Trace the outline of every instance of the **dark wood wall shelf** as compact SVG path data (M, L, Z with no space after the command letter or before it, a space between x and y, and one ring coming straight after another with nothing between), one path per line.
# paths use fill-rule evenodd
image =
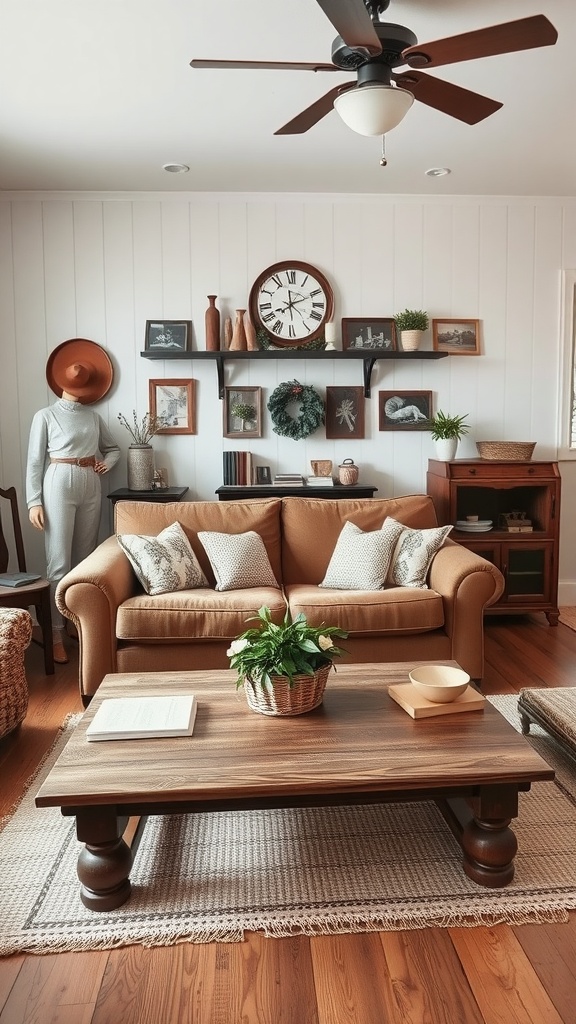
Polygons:
M381 352L354 349L329 351L323 350L279 349L273 350L241 351L202 351L180 352L147 350L140 353L143 358L155 360L207 360L217 362L218 390L220 400L224 397L225 376L224 365L227 361L256 360L335 360L363 360L363 372L364 394L368 399L371 395L371 377L375 362L385 360L425 360L445 358L449 353L430 351L402 352Z

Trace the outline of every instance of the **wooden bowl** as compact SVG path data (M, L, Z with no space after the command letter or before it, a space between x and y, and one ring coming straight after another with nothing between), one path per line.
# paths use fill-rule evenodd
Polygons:
M464 670L450 666L434 665L426 665L413 669L409 674L410 681L421 696L434 703L447 703L454 700L465 692L471 678Z

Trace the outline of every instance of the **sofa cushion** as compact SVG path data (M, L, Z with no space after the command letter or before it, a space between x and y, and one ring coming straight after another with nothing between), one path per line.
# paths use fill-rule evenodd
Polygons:
M208 555L216 581L216 591L225 591L257 587L279 587L271 567L263 541L255 531L237 534L203 531L199 531L198 537Z
M349 521L344 524L328 566L326 575L319 585L325 588L372 591L383 589L394 548L395 540L381 530L365 532L353 523Z
M157 595L168 592L207 586L208 582L199 564L185 533L179 523L175 522L156 536L137 534L117 534L117 541L133 566L136 576L148 594Z
M382 531L394 549L386 581L391 585L427 589L427 573L434 556L443 544L453 527L449 525L432 529L413 529L406 527L392 517L388 517L382 527Z
M415 528L430 528L438 525L432 498L426 495L412 495L391 499L320 499L289 497L282 499L282 578L284 583L311 583L318 585L324 578L333 552L344 523L350 521L364 531L373 531L381 528L387 516L391 516L406 525Z
M199 531L211 531L240 533L254 530L263 540L274 575L277 580L281 580L280 527L281 498L235 501L195 501L174 503L118 501L114 509L116 533L138 533L156 535L167 526L176 521L181 525L211 586L215 583L214 576L208 556L197 535Z
M285 588L292 616L302 611L313 625L327 624L344 629L352 636L374 636L415 634L440 629L444 624L444 612L442 597L434 591L411 588L389 588L377 591L364 591L328 590L312 585L292 584Z
M281 590L262 587L221 593L210 588L169 593L153 597L143 594L136 595L124 601L117 611L116 633L120 643L142 642L188 644L192 641L203 641L224 640L228 646L230 641L250 627L247 621L263 605L270 607L275 621L280 623L287 609ZM196 669L194 648L190 648L189 669Z

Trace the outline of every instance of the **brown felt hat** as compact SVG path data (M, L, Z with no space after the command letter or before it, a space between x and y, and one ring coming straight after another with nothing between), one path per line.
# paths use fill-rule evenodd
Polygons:
M64 391L77 397L81 404L90 404L103 398L110 388L113 380L113 367L109 356L101 346L87 339L77 338L68 340L59 345L49 356L46 368L46 377L51 390L60 398Z

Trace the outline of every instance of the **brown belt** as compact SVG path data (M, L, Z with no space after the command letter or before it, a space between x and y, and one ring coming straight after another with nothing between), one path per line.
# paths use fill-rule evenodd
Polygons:
M50 458L51 463L57 463L70 464L82 467L94 467L96 463L96 459L94 456L75 458Z

